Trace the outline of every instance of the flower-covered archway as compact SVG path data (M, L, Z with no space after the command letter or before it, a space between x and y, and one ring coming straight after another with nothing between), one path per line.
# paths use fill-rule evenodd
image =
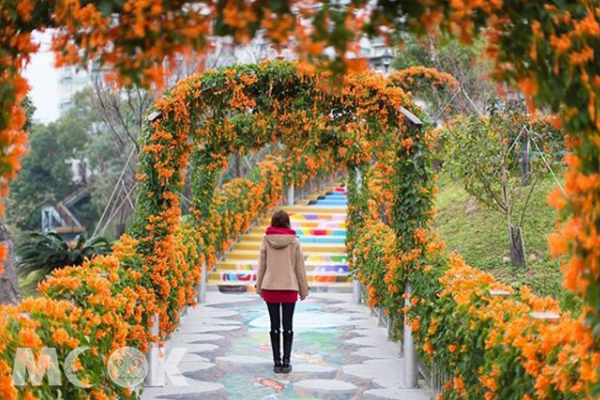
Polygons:
M245 44L260 33L277 46L290 44L295 40L299 56L327 66L331 71L343 72L366 65L363 60L347 59L349 49L363 36L385 36L393 42L404 37L398 33L408 29L422 33L438 28L457 35L466 43L483 30L489 38L487 51L495 65L494 77L522 90L531 105L548 106L560 113L563 127L572 134L567 144L573 151L567 162L572 168L567 175L567 197L555 194L552 204L573 218L551 241L554 254L570 254L570 260L565 263L566 285L583 298L590 325L600 332L600 308L597 294L600 288L600 253L596 247L599 216L598 207L598 156L600 73L596 55L600 48L600 15L597 11L599 0L581 0L568 2L499 0L495 1L462 1L422 0L418 1L356 0L348 8L331 4L316 8L312 2L255 0L251 2L236 0L184 8L180 2L157 0L149 1L129 0L122 2L7 0L0 3L0 23L4 28L0 34L0 182L0 197L7 195L8 182L15 176L25 145L23 101L27 92L27 84L21 73L31 55L39 49L32 32L55 27L52 44L59 65L83 65L93 59L118 71L115 77L122 84L159 84L178 53L192 50L204 54L209 50L211 37L231 37L235 44ZM335 58L326 57L323 50L328 47L335 49Z
M141 182L134 234L140 240L139 251L144 254L158 294L166 300L160 307L162 328L168 332L176 322L176 308L190 301L193 294L190 290L183 293L177 290L177 281L198 278L198 263L206 261L209 266L216 261L216 255L227 248L235 237L249 228L253 213L234 213L222 207L216 191L218 177L229 155L258 149L272 142L284 145L283 156L261 164L261 174L271 174L259 186L246 187L239 196L256 196L263 210L280 202L283 182L301 184L303 180L319 171L331 172L341 168L353 168L383 157L392 161L391 173L407 179L396 208L398 215L416 217L402 229L411 230L425 224L431 206L429 193L419 189L432 185L428 167L428 147L422 129L410 128L406 111L419 112L405 92L385 77L371 72L349 74L340 85L331 82L328 76L294 63L274 61L253 65L239 65L190 77L180 82L157 102L152 118L143 135L138 177ZM187 166L191 169L192 206L187 245L182 247L179 239L181 224L180 195ZM185 257L191 247L198 258Z

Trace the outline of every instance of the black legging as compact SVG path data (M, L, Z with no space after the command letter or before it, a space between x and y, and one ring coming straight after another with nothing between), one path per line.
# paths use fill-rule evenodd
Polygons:
M295 302L293 303L267 303L270 318L271 326L271 332L277 332L280 328L283 321L283 330L289 332L293 331L293 316L295 308Z

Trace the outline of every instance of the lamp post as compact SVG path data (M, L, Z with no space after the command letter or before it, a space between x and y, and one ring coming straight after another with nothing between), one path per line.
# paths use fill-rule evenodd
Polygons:
M404 363L404 377L403 388L416 388L418 384L418 365L417 354L415 348L414 339L412 333L412 328L408 322L407 316L405 316L404 323L404 338L403 343ZM423 127L423 123L419 118L404 107L400 107L399 112L401 114L406 118L407 124L415 129L420 129ZM411 289L410 284L406 281L405 288L405 307L407 308L411 307Z

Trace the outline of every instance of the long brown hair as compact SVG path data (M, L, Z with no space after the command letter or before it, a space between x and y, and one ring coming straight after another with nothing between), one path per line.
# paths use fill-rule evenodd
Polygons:
M280 209L276 211L273 215L271 219L271 225L272 227L281 228L285 228L290 229L291 225L289 215L286 211Z

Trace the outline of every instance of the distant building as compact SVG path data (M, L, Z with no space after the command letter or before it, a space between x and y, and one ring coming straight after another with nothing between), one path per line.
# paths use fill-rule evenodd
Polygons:
M269 41L260 35L258 36L245 45L236 45L230 37L215 37L211 38L211 50L204 54L190 57L181 55L176 57L176 63L174 66L165 64L165 68L171 68L171 75L167 77L166 81L168 87L172 87L179 81L191 75L209 70L214 70L237 64L248 64L259 63L265 60L280 59L288 61L298 59L294 51L293 45L287 46L278 51L271 45Z
M277 58L290 61L297 59L293 43L278 51L263 37L259 35L244 46L234 45L231 38L216 37L212 39L213 49L203 57L204 69L216 69L239 63L256 63L266 60ZM60 68L58 85L59 111L61 116L73 107L75 94L85 88L93 85L94 81L104 70L95 65L87 69L70 66ZM383 39L378 38L373 40L362 39L358 57L365 57L369 62L369 68L381 73L388 73L393 56L392 49L386 45ZM168 86L172 86L177 81L196 72L197 60L189 65L183 56L177 58L177 72L168 79ZM329 53L331 49L325 49ZM334 55L332 50L330 56Z
M235 55L238 61L242 63L257 63L266 60L279 59L288 61L297 60L297 55L294 50L294 45L293 43L278 50L273 47L267 39L259 35L246 46L238 46L235 50Z
M92 84L91 77L87 70L77 68L73 66L69 66L67 67L61 67L59 75L58 93L59 99L59 112L61 116L63 115L74 106L74 95L86 87Z
M93 79L96 79L102 72L102 70L94 65L87 69L74 66L60 67L58 86L59 108L59 112L61 116L63 115L74 106L74 95L85 88L93 85Z
M215 69L234 64L258 63L262 61L274 59L293 60L297 58L292 46L286 46L278 52L262 34L253 39L246 45L233 45L231 38L212 38L213 49L206 55L206 68Z
M370 41L365 39L361 44L360 56L368 59L370 68L380 73L386 74L390 72L390 66L393 59L393 53L392 48L388 46L382 38L378 38Z

